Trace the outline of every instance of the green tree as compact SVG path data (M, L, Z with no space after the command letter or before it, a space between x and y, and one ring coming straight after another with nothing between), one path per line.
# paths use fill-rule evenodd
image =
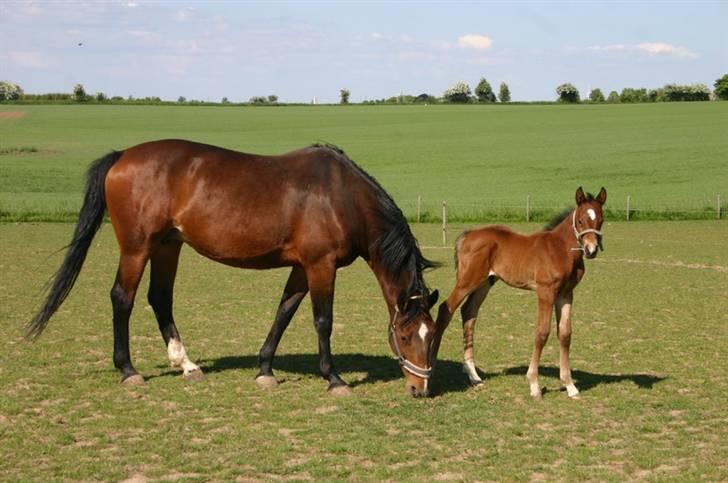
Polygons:
M728 100L728 74L725 74L720 78L715 81L714 85L715 89L714 92L716 97L723 100Z
M458 82L443 93L443 97L449 102L458 103L467 103L471 101L471 90L468 84L464 82Z
M479 102L486 103L492 103L496 102L496 97L489 82L485 78L481 78L475 90L475 94L477 97Z
M276 104L278 101L278 96L276 95L268 95L267 99L269 103L274 104Z
M601 103L605 102L605 98L602 92L599 88L595 88L590 91L589 96L589 100L594 103Z
M179 96L177 102L182 104L187 102L187 100L185 96Z
M610 103L618 103L620 102L620 98L618 93L615 90L611 91L607 98L607 102Z
M12 83L8 81L0 81L0 101L17 100L22 96L23 90L16 84Z
M578 89L573 85L569 83L565 83L560 85L556 88L556 92L559 97L559 101L567 103L578 103L580 99Z
M502 103L507 103L511 101L511 96L509 88L505 82L500 83L499 94L499 101Z
M341 89L340 92L340 104L348 104L349 102L350 93L349 90L345 89Z
M82 84L76 84L73 89L74 100L77 102L85 102L88 98L88 96Z

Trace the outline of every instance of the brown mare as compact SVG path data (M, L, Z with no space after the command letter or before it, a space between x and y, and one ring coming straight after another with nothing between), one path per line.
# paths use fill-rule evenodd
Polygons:
M554 220L544 231L530 235L521 235L503 226L491 226L466 232L456 241L455 262L457 272L456 285L449 297L440 305L437 321L438 329L433 349L436 358L442 335L458 306L465 300L461 312L463 323L464 361L463 369L473 385L483 382L476 371L473 355L473 332L478 312L490 289L499 278L512 287L536 291L538 299L538 316L536 324L534 349L527 374L531 395L535 398L541 398L541 389L538 382L538 370L541 353L550 333L551 311L555 311L557 332L560 344L560 378L570 397L577 397L579 393L572 380L569 358L571 335L571 310L573 299L573 291L585 273L584 258L595 258L601 245L602 207L606 200L606 191L603 187L597 196L585 195L581 187L576 192L576 209L566 212Z
M129 348L129 321L137 288L148 261L152 267L147 301L152 306L173 367L180 367L187 378L201 377L201 369L189 360L174 321L172 310L173 290L181 246L184 242L209 259L240 268L264 269L286 266L292 267L275 319L259 355L260 371L255 380L264 388L277 385L271 366L278 343L306 293L311 292L314 325L317 332L321 373L334 393L349 393L349 388L335 371L330 348L336 270L362 256L377 277L389 311L389 342L402 367L408 392L416 396L426 395L432 365L430 359L435 327L428 310L436 303L437 291L430 293L422 277L423 270L436 265L424 257L399 208L379 184L336 147L316 145L279 156L252 155L182 140L163 140L141 144L120 152L113 152L93 163L89 169L85 199L68 253L54 278L45 304L29 324L29 336L37 338L71 290L93 238L107 210L120 248L120 259L112 294L114 343L113 361L126 383L144 382L131 363Z

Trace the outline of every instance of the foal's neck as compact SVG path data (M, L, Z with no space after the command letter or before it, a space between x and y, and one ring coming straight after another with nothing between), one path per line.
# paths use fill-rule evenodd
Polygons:
M583 251L579 250L572 250L572 248L578 248L579 244L574 229L573 223L574 209L568 213L568 214L555 228L551 230L552 234L562 240L564 244L575 257L577 258L583 255Z

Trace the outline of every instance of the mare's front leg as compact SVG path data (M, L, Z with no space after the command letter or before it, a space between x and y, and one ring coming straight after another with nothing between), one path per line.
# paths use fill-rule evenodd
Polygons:
M530 364L527 373L527 377L530 387L531 396L536 399L542 398L542 392L538 380L539 365L542 351L549 337L551 316L554 303L554 296L551 290L540 287L536 290L538 298L538 316L535 329L534 342L534 347Z
M574 383L572 378L570 364L570 348L572 328L571 323L571 311L573 299L573 291L556 298L555 311L557 326L557 332L560 344L560 379L567 391L569 397L576 398L579 396L579 392Z
M260 387L268 388L275 387L278 383L274 376L272 369L272 364L275 353L281 338L302 300L308 292L308 285L304 270L299 267L294 267L291 272L286 285L272 326L266 339L259 352L259 372L255 380Z
M350 395L351 391L348 385L339 377L334 367L330 345L330 339L332 331L333 317L334 286L336 273L335 263L326 261L326 263L320 263L312 267L305 268L311 297L315 328L318 334L319 345L320 367L321 374L329 383L328 390L337 395Z

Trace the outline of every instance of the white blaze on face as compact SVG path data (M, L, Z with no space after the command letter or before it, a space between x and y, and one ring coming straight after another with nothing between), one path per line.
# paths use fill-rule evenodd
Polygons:
M595 209L589 208L587 211L587 213L589 217L592 221L596 220L596 214L594 210Z
M423 342L424 344L426 336L429 332L427 327L425 323L423 321L418 331L418 334Z

